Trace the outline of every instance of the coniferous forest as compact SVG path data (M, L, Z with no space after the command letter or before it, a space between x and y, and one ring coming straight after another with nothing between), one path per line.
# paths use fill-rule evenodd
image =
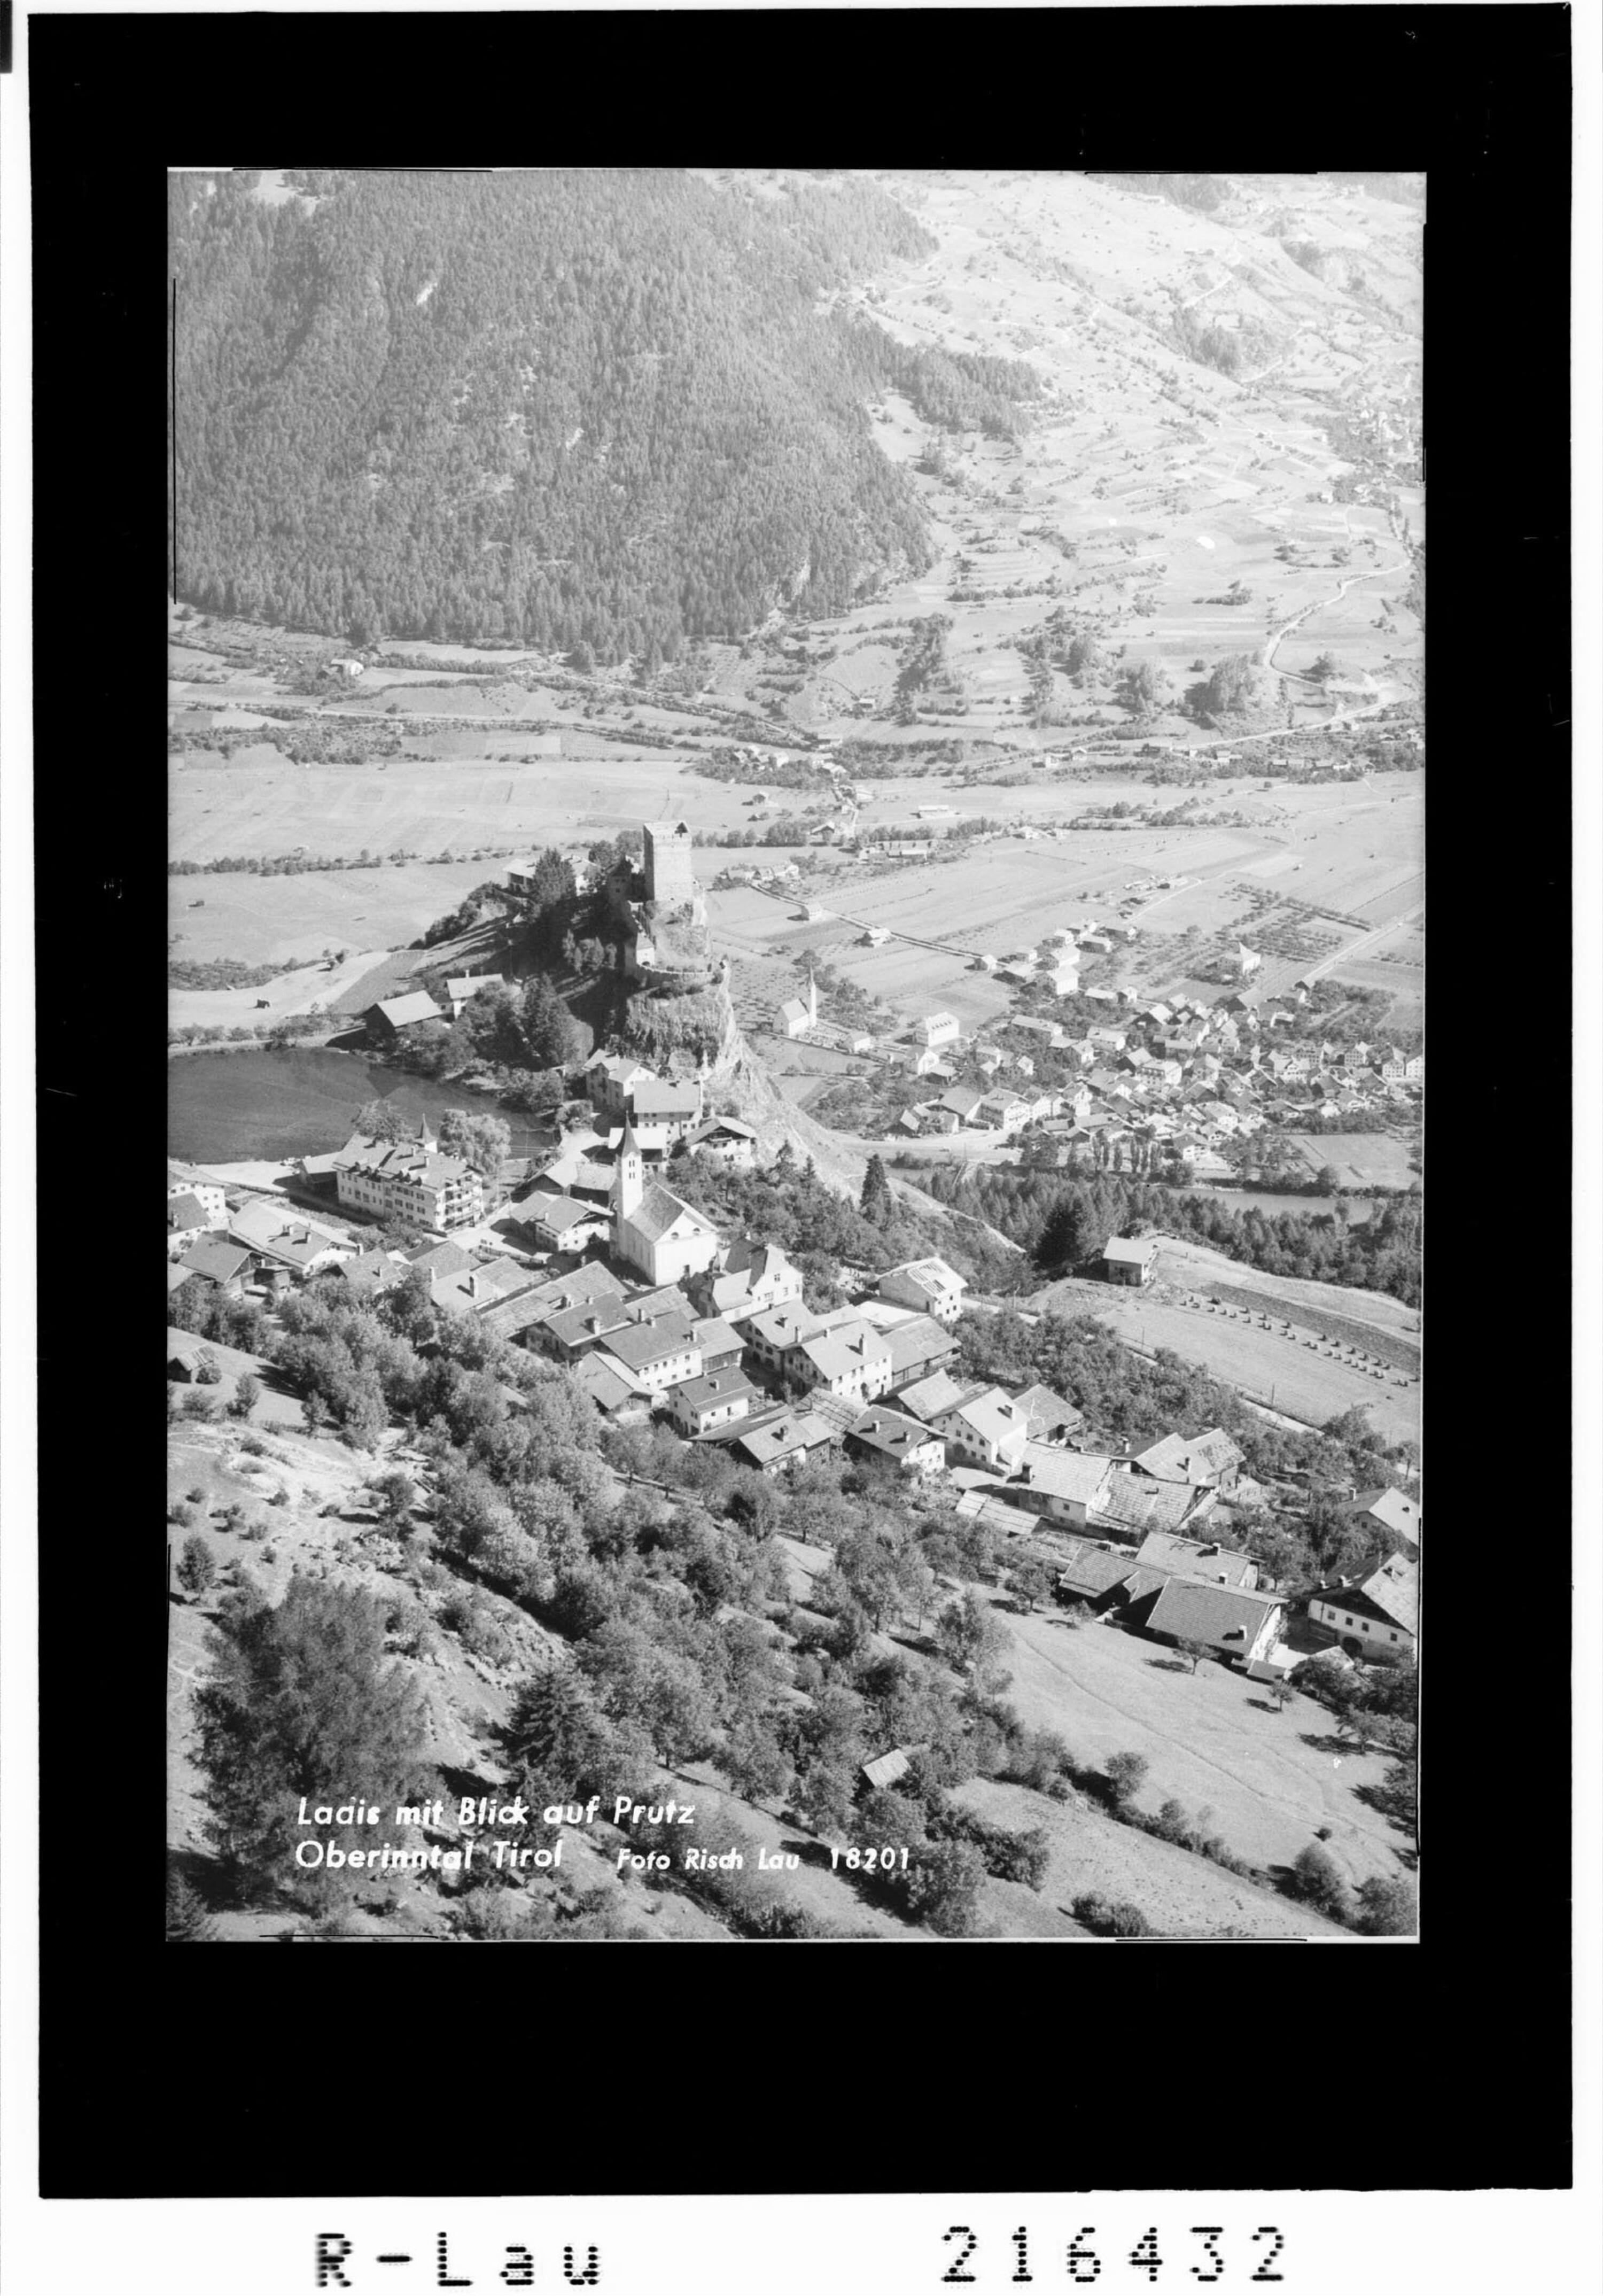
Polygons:
M1034 379L1015 362L909 353L863 316L831 316L830 292L931 242L896 201L866 181L721 186L670 170L291 176L299 196L270 205L246 176L172 177L177 590L190 603L369 642L380 636L590 648L601 660L675 653L685 637L746 632L777 604L803 617L838 613L890 574L922 570L931 558L912 490L872 440L866 402L886 387L904 390L931 423L1008 431Z

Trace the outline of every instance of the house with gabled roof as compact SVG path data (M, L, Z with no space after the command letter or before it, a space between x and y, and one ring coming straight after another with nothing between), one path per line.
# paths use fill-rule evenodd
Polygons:
M1349 1654L1371 1662L1401 1663L1415 1655L1418 1614L1418 1566L1402 1556L1393 1556L1361 1580L1338 1579L1315 1588L1308 1598L1308 1614L1311 1624L1324 1630Z
M879 1298L895 1305L904 1306L950 1324L957 1319L967 1282L937 1256L933 1255L891 1267L879 1276L877 1286Z
M933 1425L947 1409L986 1391L986 1382L956 1378L944 1369L900 1389L896 1399L897 1407Z
M891 1357L890 1389L920 1382L949 1363L957 1355L957 1341L946 1324L928 1315L915 1315L884 1330Z
M259 1264L303 1278L338 1260L356 1257L357 1246L347 1237L282 1206L260 1199L252 1199L230 1217L229 1235L238 1244L246 1247Z
M585 1071L586 1086L593 1106L622 1119L630 1113L631 1097L636 1086L654 1084L658 1081L655 1071L630 1054L601 1054L591 1062Z
M910 1475L928 1475L943 1472L946 1459L944 1439L925 1423L901 1413L881 1407L865 1412L845 1434L845 1449L849 1457L888 1462Z
M481 976L474 975L449 977L445 983L445 991L450 1005L450 1017L454 1021L473 998L492 989L504 989L510 985L502 974L494 973Z
M807 1411L787 1409L762 1418L734 1423L739 1431L728 1446L732 1457L773 1477L793 1470L820 1452L830 1448L838 1439L836 1432L823 1419Z
M583 1252L593 1242L608 1239L611 1230L611 1215L604 1206L561 1195L542 1195L529 1224L537 1247L547 1251Z
M1028 1439L1027 1421L1014 1401L1000 1387L986 1387L944 1410L931 1422L946 1440L949 1456L960 1464L989 1469L1009 1475L1014 1473L1023 1462Z
M225 1236L202 1234L192 1242L176 1266L181 1282L194 1277L233 1297L241 1297L251 1264L251 1251Z
M758 1391L738 1368L707 1373L677 1384L672 1394L668 1409L673 1424L681 1435L690 1439L747 1416L761 1399Z
M167 1203L167 1244L169 1258L177 1258L212 1229L227 1224L225 1210L220 1220L214 1218L198 1197L192 1191L184 1191L176 1195L169 1193Z
M1100 1502L1115 1472L1120 1472L1108 1456L1077 1453L1061 1446L1026 1440L1018 1464L1019 1483L1010 1488L1006 1496L1018 1505L1055 1524L1084 1529L1087 1525L1091 1510Z
M891 1351L886 1337L859 1317L795 1341L781 1358L784 1375L806 1389L822 1388L838 1397L865 1403L886 1392L891 1378Z
M1162 1575L1138 1564L1128 1551L1116 1552L1088 1540L1071 1540L1054 1546L1060 1564L1055 1590L1059 1603L1087 1606L1099 1612L1116 1611L1141 1595L1155 1593L1162 1583Z
M1169 1574L1252 1591L1259 1585L1258 1565L1249 1554L1213 1543L1162 1531L1149 1532L1137 1550L1136 1561L1143 1567Z
M1283 1603L1275 1596L1176 1577L1168 1577L1154 1595L1139 1596L1127 1607L1131 1623L1174 1644L1189 1643L1202 1644L1219 1660L1232 1660L1245 1669L1268 1658L1279 1639L1285 1614Z
M1019 1391L1013 1399L1026 1416L1031 1442L1047 1442L1065 1437L1084 1424L1084 1414L1044 1385L1037 1382Z
M1422 1508L1419 1502L1398 1488L1377 1487L1357 1492L1342 1511L1354 1521L1387 1535L1387 1542L1400 1542L1403 1551L1416 1562L1419 1558L1422 1529Z
M1225 1431L1215 1428L1192 1438L1171 1433L1133 1456L1133 1471L1157 1480L1178 1483L1212 1485L1221 1489L1231 1489L1239 1479L1245 1455Z
M362 1019L371 1042L385 1049L395 1046L421 1026L434 1022L444 1022L446 1016L428 993L420 990L378 1002L365 1010Z
M1143 1286L1152 1281L1158 1243L1152 1238L1129 1239L1116 1236L1108 1239L1100 1259L1101 1272L1105 1280L1130 1285Z
M572 1368L568 1375L606 1417L622 1423L633 1420L643 1421L649 1414L649 1398L642 1393L639 1385L602 1353L585 1355Z
M759 1136L755 1128L730 1117L715 1117L699 1124L687 1135L687 1144L692 1152L708 1154L730 1168L749 1169L754 1166Z
M1197 1521L1215 1505L1218 1494L1214 1488L1156 1481L1125 1472L1111 1474L1104 1491L1087 1511L1090 1528L1138 1545L1155 1530L1176 1531Z
M692 1298L702 1311L743 1325L759 1315L801 1300L804 1287L803 1276L777 1245L743 1237L720 1249L707 1268L689 1280Z

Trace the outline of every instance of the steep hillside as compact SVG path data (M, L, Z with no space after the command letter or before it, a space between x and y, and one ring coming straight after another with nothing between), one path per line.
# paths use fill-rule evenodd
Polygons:
M175 429L180 594L204 605L347 635L495 638L660 660L688 633L743 631L779 603L807 615L838 611L888 575L921 571L929 554L908 483L874 445L861 396L864 342L823 323L820 298L856 274L916 255L930 243L900 206L868 182L790 182L764 196L667 171L316 176L316 198L265 203L235 178L175 177L170 223L177 314ZM964 376L945 359L930 385L994 395L994 375Z

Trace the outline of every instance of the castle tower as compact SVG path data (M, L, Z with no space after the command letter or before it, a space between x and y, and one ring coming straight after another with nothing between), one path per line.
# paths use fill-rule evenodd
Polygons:
M647 901L672 907L694 907L696 898L691 832L686 822L666 819L642 824L644 875Z
M611 1194L611 1205L615 1225L629 1218L638 1207L643 1195L643 1158L631 1123L626 1123L617 1151Z

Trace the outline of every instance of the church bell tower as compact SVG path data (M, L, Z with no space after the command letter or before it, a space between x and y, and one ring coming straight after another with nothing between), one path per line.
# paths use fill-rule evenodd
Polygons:
M632 1124L626 1123L617 1153L611 1201L615 1224L629 1218L638 1207L643 1195L643 1158Z

